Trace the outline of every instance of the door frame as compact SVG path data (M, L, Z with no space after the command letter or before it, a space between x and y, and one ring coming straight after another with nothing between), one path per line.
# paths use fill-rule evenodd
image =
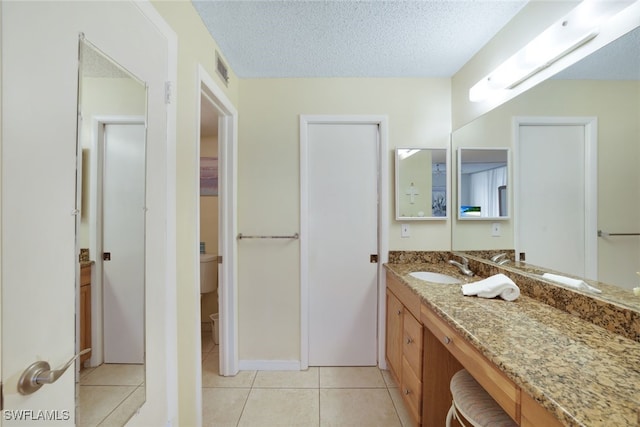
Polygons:
M308 229L309 225L308 216L309 211L308 206L309 198L308 193L309 173L308 150L308 126L314 124L373 124L379 126L378 165L378 255L378 281L377 349L378 367L386 369L385 352L385 339L386 279L383 266L388 260L389 188L389 159L387 155L388 147L388 116L384 115L300 115L299 123L300 127L300 338L300 369L305 370L309 365L309 265L308 260L309 254Z
M598 126L597 117L585 116L567 117L545 116L515 116L512 122L514 158L514 171L519 170L520 126L583 126L585 149L584 156L585 174L584 178L585 190L585 204L586 208L585 217L585 278L597 280L598 274L598 242L597 233L598 199ZM520 250L518 238L519 234L519 223L517 214L519 206L520 184L517 173L513 173L514 189L514 246L517 254Z
M238 333L237 242L235 238L237 234L237 157L238 112L224 92L200 63L199 63L196 95L197 115L196 164L199 165L200 153L200 110L201 94L205 95L219 114L218 146L219 160L219 202L218 247L222 262L218 267L219 283L218 287L219 301L219 323L220 360L219 373L224 376L233 376L239 372L238 348ZM202 404L201 351L195 353L196 379L197 409L201 415ZM200 263L198 255L194 261L195 280L193 284L196 290L197 300L193 302L199 307L200 301ZM200 236L200 195L199 179L197 179L194 191L196 202L196 236ZM198 314L198 324L193 326L197 335L196 341L201 345L200 319ZM201 313L198 307L197 313Z
M147 150L146 135L146 117L137 115L98 115L93 117L92 128L92 149L90 155L90 171L89 184L91 188L89 206L89 252L94 255L96 261L92 273L91 284L92 282L91 310L93 319L91 323L92 349L89 365L94 368L104 362L104 353L103 330L104 324L103 295L103 261L99 255L103 250L103 201L104 129L105 125L124 124L140 124L145 126L145 159ZM79 189L82 185L82 176L78 176ZM82 158L82 148L79 144L79 158ZM75 346L80 346L78 341ZM80 248L76 248L77 253Z

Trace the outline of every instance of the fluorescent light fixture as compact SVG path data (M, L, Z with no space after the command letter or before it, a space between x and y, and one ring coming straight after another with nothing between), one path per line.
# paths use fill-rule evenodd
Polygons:
M552 25L480 81L469 90L469 99L473 102L478 102L486 99L493 93L514 88L529 78L590 41L598 35L598 26L612 16L632 3L634 1L594 0L584 0L563 18Z

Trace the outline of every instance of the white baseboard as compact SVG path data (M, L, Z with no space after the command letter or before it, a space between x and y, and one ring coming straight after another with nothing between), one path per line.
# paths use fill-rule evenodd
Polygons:
M284 371L297 371L301 370L301 364L299 360L239 360L239 370L252 370L275 371L281 370Z

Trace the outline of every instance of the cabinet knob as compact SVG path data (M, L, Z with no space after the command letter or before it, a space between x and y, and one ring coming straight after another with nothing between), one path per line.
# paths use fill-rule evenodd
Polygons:
M406 342L408 344L410 344L414 342L414 341L411 337L407 337Z
M452 340L447 336L445 336L444 339L444 343L446 344L450 344Z
M402 313L402 311L401 310L397 310L397 315L401 315Z
M404 393L406 395L408 395L412 392L407 388L405 388Z

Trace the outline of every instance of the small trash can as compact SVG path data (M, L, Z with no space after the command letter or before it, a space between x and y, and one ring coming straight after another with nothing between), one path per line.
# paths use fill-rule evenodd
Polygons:
M217 313L213 313L215 314L210 314L210 318L212 323L212 337L215 345L219 345L219 314Z

